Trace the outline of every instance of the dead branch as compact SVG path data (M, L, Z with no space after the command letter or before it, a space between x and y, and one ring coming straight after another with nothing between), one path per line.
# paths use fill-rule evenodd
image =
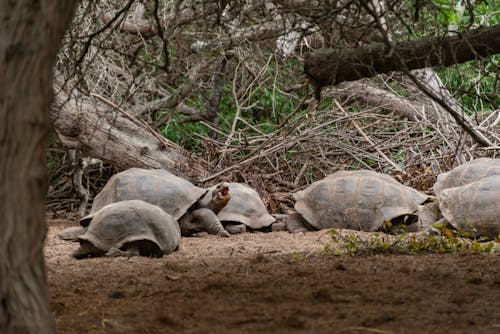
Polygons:
M185 105L179 106L186 97L191 93L193 86L200 78L204 73L209 64L207 59L203 59L198 64L194 65L184 83L180 85L174 93L140 106L133 108L133 114L137 116L147 114L151 114L161 109L176 109L179 111L188 110ZM157 121L157 124L163 124L170 115L166 114ZM203 112L198 112L196 113L200 114Z
M474 127L466 117L461 114L453 108L431 90L430 90L428 86L423 84L419 79L409 72L405 74L410 77L414 82L424 93L430 97L435 101L452 116L455 120L476 142L482 146L489 147L495 146L485 135L476 129Z
M178 9L173 6L170 8L170 12L159 21L163 28L170 31L174 29L211 15L218 12L220 8L218 1L213 1L211 2L206 2L192 6L188 6L184 8ZM155 22L152 20L143 16L144 17L134 17L125 19L119 26L122 32L133 34L139 34L144 37L150 37L159 33ZM114 15L110 13L104 13L101 17L102 22L106 24L110 22Z
M375 43L357 48L322 49L312 53L304 60L304 73L320 87L337 84L344 81L351 81L360 79L364 77L371 77L377 74L406 69L410 70L432 66L437 67L444 67L500 53L500 24L487 28L483 28L463 33L459 36L450 36L442 38L428 38L414 41L393 43L390 48L385 44Z
M386 90L379 88L368 82L360 81L355 81L351 82L343 82L333 88L326 89L323 94L325 98L331 98L340 97L347 101L352 100L358 101L362 103L383 109L409 119L421 119L425 117L429 118L431 120L436 120L436 116L430 109L428 105L420 102L412 102Z
M357 123L355 120L351 120L351 121L353 125L356 129L362 136L378 153L381 157L385 160L393 167L395 171L402 172L402 169L391 159L378 148L377 144L373 142ZM345 116L349 117L349 115L341 105L335 99L334 103Z
M224 88L225 80L225 73L226 67L228 60L227 56L223 55L220 60L218 60L216 68L213 75L213 81L211 93L211 96L208 102L205 112L207 116L207 120L216 125L218 125L219 111L219 107L221 100Z
M119 25L119 29L123 32L131 34L138 34L143 37L148 38L158 34L158 30L153 21L143 18L133 18L127 19L122 21ZM109 13L105 13L101 16L101 20L104 24L108 24L113 18L114 14Z
M205 167L185 150L157 134L148 126L115 106L110 105L75 92L67 93L61 78L59 77L56 84L56 96L55 103L51 116L54 127L64 145L70 148L78 148L83 150L87 155L111 162L117 167L123 169L132 167L155 168L163 168L183 176L191 178L199 178L207 173Z

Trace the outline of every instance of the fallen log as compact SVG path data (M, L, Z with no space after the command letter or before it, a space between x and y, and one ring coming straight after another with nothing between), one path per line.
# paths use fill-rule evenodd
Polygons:
M85 96L73 89L69 94L66 86L59 77L55 85L56 93L51 118L53 126L62 142L67 148L80 149L87 155L109 162L119 169L125 169L133 167L148 168L163 168L179 176L198 181L209 173L202 161L178 145L166 139L156 132L146 123L133 117L119 107L108 101L95 95L91 96Z

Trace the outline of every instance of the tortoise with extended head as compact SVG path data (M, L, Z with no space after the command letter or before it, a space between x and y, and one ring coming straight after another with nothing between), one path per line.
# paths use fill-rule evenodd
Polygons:
M294 232L335 228L349 229L365 231L376 231L388 227L392 224L412 223L411 229L418 224L418 213L420 205L428 199L426 195L412 188L403 185L390 176L366 170L357 171L339 171L313 183L305 189L294 194L296 213L289 215L287 220L288 230Z
M466 235L472 237L486 237L493 239L500 237L500 175L494 175L460 186L447 188L440 191L436 202L425 206L420 218L422 223L423 230L429 232L433 230L438 230L449 225L455 230L462 232ZM440 228L433 229L434 226L439 226Z
M109 256L136 256L161 257L172 252L178 248L181 236L179 225L173 217L157 206L138 200L128 200L110 204L100 209L94 216L85 233L77 238L81 246L73 253L73 257L80 259L88 257Z
M438 196L445 189L462 186L489 176L500 175L500 159L486 158L479 158L460 165L447 172L439 174L433 188L434 193Z
M191 235L201 231L205 231L221 236L229 236L228 232L224 229L216 215L230 201L230 193L227 183L222 183L210 190L197 187L188 181L162 169L149 170L137 168L131 168L112 176L102 190L94 199L90 214L79 221L82 228L67 229L60 234L61 239L73 240L81 234L99 210L108 204L126 200L138 199L158 206L171 215L178 221L183 235Z
M254 230L262 230L267 228L277 220L269 214L264 204L257 191L244 184L232 182L234 183L228 183L231 199L227 205L218 212L217 216L224 226L226 230L233 234L245 232L247 229ZM217 187L209 188L214 189Z

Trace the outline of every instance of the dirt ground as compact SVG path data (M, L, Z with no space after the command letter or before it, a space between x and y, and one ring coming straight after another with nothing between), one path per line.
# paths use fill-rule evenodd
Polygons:
M46 255L53 308L60 333L500 333L500 254L446 255L384 255L354 257L350 256L338 257L317 254L332 240L326 231L292 235L286 232L250 233L224 238L209 236L198 238L182 238L179 250L160 259L138 258L105 258L77 260L69 256L79 245L57 239L57 232L76 223L63 220L53 220L49 225L49 233L46 245Z

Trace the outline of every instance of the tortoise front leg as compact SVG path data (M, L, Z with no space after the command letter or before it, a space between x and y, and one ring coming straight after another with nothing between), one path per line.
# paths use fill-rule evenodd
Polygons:
M125 257L129 258L135 256L139 256L140 252L138 247L128 247L127 249L123 250L119 249L115 247L111 247L105 255L107 257Z
M224 237L229 237L229 233L226 231L214 212L212 210L205 208L200 208L193 211L192 210L192 214L195 220L199 221L208 233Z
M311 231L311 230L306 222L302 216L297 212L289 214L288 213L286 220L286 225L289 232L294 233L303 233Z

